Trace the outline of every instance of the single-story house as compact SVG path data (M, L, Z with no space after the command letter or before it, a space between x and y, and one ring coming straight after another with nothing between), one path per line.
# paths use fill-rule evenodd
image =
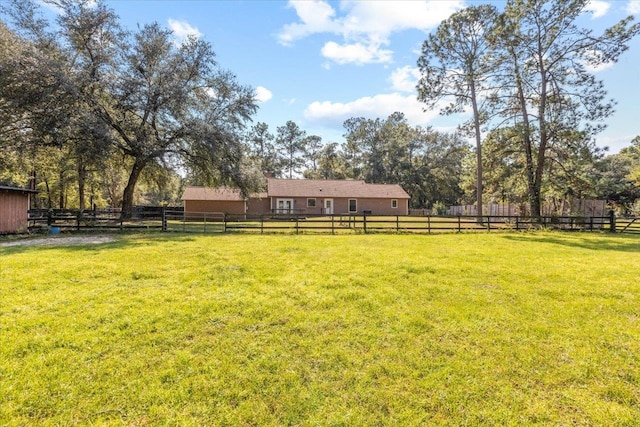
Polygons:
M245 200L237 190L225 188L188 187L182 198L186 212L223 212L231 214L256 214L265 213L288 214L339 214L408 215L409 196L398 184L368 184L363 181L353 180L308 180L304 179L294 180L268 178L267 183L267 192L254 195Z
M0 234L8 234L28 231L28 213L30 206L30 195L38 191L28 189L5 186L0 186Z
M368 184L363 181L353 180L306 180L268 179L268 187L267 191L271 204L271 210L277 213L290 211L308 214L344 214L407 215L409 196L400 185L382 184Z

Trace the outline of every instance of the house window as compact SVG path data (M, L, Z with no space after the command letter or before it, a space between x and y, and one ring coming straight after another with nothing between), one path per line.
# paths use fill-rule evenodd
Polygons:
M398 208L398 203L397 199L392 199L391 202L391 208Z
M294 200L292 199L277 199L276 203L277 203L276 213L283 214L287 213L291 213L293 212Z
M314 198L308 198L307 201L307 206L308 208L312 208L316 207L316 199Z
M357 212L357 200L355 199L349 199L348 201L349 213L353 213Z

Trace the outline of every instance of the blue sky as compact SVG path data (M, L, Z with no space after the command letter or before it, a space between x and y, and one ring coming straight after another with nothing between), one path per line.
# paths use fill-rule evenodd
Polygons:
M472 2L448 0L420 1L326 1L322 0L282 1L271 0L201 1L110 0L106 3L116 11L125 27L135 29L136 25L156 21L174 30L176 37L194 34L213 44L220 65L236 74L241 83L255 87L261 108L253 120L267 122L272 133L288 120L293 120L308 133L321 136L324 142L343 142L343 121L350 117L384 118L395 111L403 112L411 123L446 130L454 129L461 117L440 117L438 111L422 112L423 105L416 101L417 61L421 44L443 19ZM598 146L609 146L613 153L627 145L633 137L640 134L640 39L636 38L617 64L597 71L597 77L604 81L610 96L618 102L615 115L607 121L608 129L597 137ZM600 31L630 14L640 15L640 0L591 0L590 11L583 18L581 24ZM503 2L493 2L499 7Z

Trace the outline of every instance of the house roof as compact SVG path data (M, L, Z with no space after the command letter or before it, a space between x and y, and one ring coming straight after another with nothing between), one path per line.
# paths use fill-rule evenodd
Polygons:
M409 195L404 191L400 185L394 184L368 184L363 181L353 180L312 180L302 179L298 180L280 179L268 179L268 190L267 192L269 197L306 197L329 198L378 198L409 199Z
M190 186L185 189L181 199L182 200L193 200L216 201L242 201L246 200L242 196L240 190L226 187L215 188ZM259 193L251 196L257 198L265 198L267 197L266 193Z

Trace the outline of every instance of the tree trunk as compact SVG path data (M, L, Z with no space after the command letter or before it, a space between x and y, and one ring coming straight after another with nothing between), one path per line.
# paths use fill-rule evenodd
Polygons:
M533 144L531 140L531 129L529 119L528 112L524 90L519 68L517 55L512 51L511 53L514 60L514 71L523 123L523 129L522 142L525 153L526 171L527 184L530 206L531 210L530 215L537 218L541 222L540 187L540 181L536 181L536 169L533 160Z
M35 191L37 187L37 178L36 169L32 170L30 174L29 185L29 189L33 190ZM40 199L37 197L37 193L32 193L30 196L30 206L33 208L40 208L40 202L39 204Z
M146 160L136 159L133 166L126 186L123 193L122 206L121 219L130 219L132 215L133 200L135 188L141 172L147 164Z
M538 45L538 55L539 71L541 76L540 89L540 99L538 109L539 130L540 134L540 141L537 154L537 159L535 173L535 183L534 187L536 199L535 202L537 208L536 214L540 222L542 219L542 210L541 191L546 153L546 147L548 146L550 137L546 121L547 88L548 80L544 59L543 47ZM533 200L532 202L532 213L533 211Z
M44 180L47 196L47 207L48 209L52 209L53 208L52 203L52 198L51 191L48 180L45 176Z
M482 224L483 210L483 177L482 154L482 145L480 127L480 119L475 90L475 82L472 78L470 82L471 100L473 109L476 146L477 174L476 180L477 178L476 190L477 194L476 198L477 208L477 222Z
M542 222L542 218L541 211L542 213L541 198L541 194L540 187L539 183L535 183L530 190L530 199L531 215L537 218L538 222Z
M59 196L59 209L65 209L65 193L66 187L65 189L64 173L64 169L62 168L59 173L59 187L60 191Z
M85 187L87 171L85 166L83 165L81 160L78 160L78 188L79 208L81 211L85 209Z

